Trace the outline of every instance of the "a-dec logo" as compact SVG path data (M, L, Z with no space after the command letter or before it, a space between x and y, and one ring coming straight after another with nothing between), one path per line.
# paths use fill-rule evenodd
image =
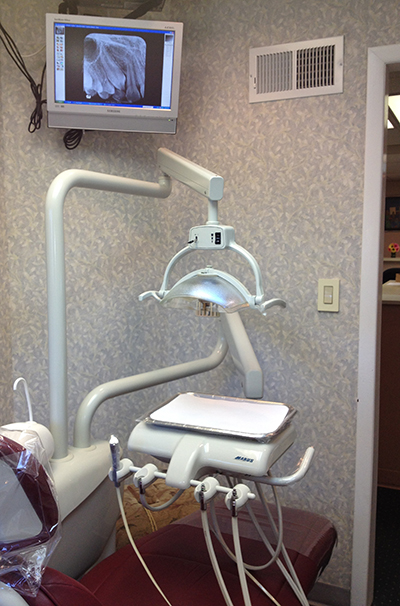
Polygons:
M254 459L241 456L237 456L236 455L235 460L239 460L245 462L251 463L254 462Z

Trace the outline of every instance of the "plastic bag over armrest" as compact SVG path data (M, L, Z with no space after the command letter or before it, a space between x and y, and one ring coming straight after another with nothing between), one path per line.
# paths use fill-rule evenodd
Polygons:
M44 569L49 558L60 538L60 523L58 506L52 480L32 451L6 436L0 433L0 509L2 514L0 520L0 581L19 592L24 596L35 596L39 589Z

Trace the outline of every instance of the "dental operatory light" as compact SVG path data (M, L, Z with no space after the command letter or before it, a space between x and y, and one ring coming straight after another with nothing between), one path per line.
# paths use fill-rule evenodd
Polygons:
M217 316L220 311L235 312L245 308L255 309L265 315L268 308L277 305L286 308L286 302L277 298L266 300L263 288L261 273L258 263L248 251L236 243L234 227L220 224L218 217L218 201L222 198L224 183L223 178L162 147L158 152L158 167L167 175L174 178L190 187L208 199L208 220L206 224L190 228L188 244L173 257L166 268L162 284L159 290L146 291L139 296L139 301L152 297L164 305L174 307L195 309L197 314L203 316ZM248 262L254 274L256 286L254 295L237 279L226 272L215 269L211 266L194 271L181 278L172 288L168 288L170 274L176 263L188 254L199 250L213 251L222 250L230 250L236 252Z
M238 311L248 306L248 298L251 296L248 290L237 280L232 276L224 272L216 270L210 266L206 268L192 272L178 281L165 295L161 300L161 303L166 306L183 308L187 307L196 310L196 314L200 316L210 316L218 314L218 307L222 307L225 311L229 312Z

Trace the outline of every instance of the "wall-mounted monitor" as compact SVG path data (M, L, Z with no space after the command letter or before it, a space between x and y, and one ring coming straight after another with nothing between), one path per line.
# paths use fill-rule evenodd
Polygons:
M57 128L158 133L175 133L177 124L183 28L183 23L93 17L78 15L46 14L47 96L48 126Z

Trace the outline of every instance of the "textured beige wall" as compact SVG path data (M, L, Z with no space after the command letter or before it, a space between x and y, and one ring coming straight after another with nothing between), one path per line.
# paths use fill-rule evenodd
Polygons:
M44 198L50 182L61 171L72 166L156 181L155 155L158 147L166 146L225 177L225 196L220 205L220 219L236 227L237 241L258 258L268 294L287 299L287 309L263 317L243 312L243 318L265 374L265 398L293 404L298 410L296 421L298 440L279 467L289 470L309 443L318 450L312 471L302 482L283 493L286 502L324 513L334 521L339 531L339 546L322 580L348 588L350 579L354 473L358 325L367 47L398 42L400 19L398 1L348 0L167 0L163 13L153 17L183 21L185 28L179 126L177 136L160 136L87 132L77 151L64 150L61 132L44 127L32 136L26 130L33 103L27 83L1 49L1 134L5 221L1 221L0 269L9 271L9 308L4 291L0 303L6 302L0 324L4 344L11 334L12 372L7 371L9 355L5 346L1 389L6 392L15 377L22 374L28 379L38 421L48 421L46 294L44 246ZM206 204L196 195L177 183L169 200L159 201L75 190L68 196L65 209L66 232L70 409L70 429L78 404L93 387L105 381L205 355L213 348L215 324L157 308L156 303L136 301L141 291L159 287L166 260L185 245L189 228L206 220ZM345 36L344 94L249 105L248 100L248 49L253 47L341 35ZM241 395L240 380L229 360L210 374L111 401L96 413L93 434L106 439L112 430L125 442L136 416L180 389L235 395ZM44 13L57 11L58 2L51 0L2 0L0 13L3 24L14 37L22 53L32 53L44 44ZM341 279L341 306L338 315L316 312L317 278ZM252 285L248 270L233 254L222 254L217 266L228 269ZM26 60L37 80L40 75L45 53ZM15 417L25 415L22 399L15 396Z
M0 232L0 366L1 370L0 377L0 424L13 420L14 415L12 394L12 363L11 340L10 321L9 296L9 287L7 267L7 247L5 230L6 222L6 215L4 209L4 196L0 185L0 223L1 227Z

